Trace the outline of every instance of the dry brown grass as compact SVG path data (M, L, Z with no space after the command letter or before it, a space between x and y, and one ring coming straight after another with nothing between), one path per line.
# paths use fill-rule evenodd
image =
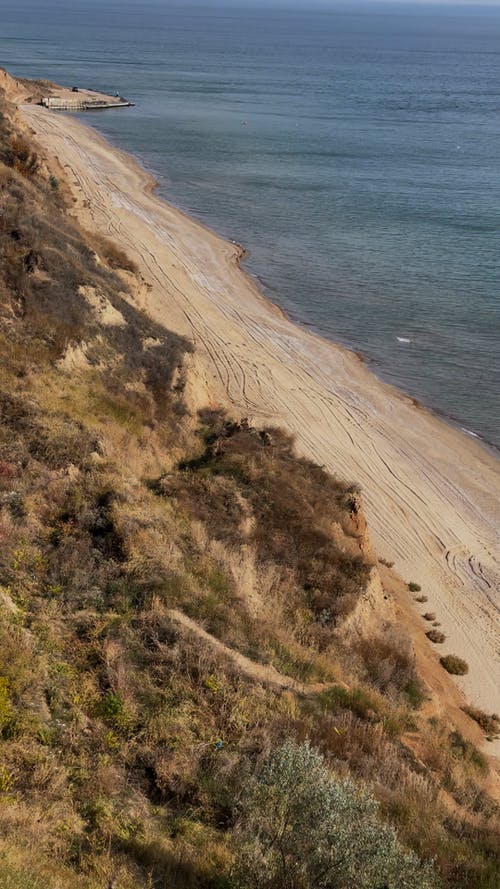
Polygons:
M206 413L202 418L205 424L206 447L202 455L181 465L182 478L168 478L171 491L188 510L209 523L213 533L230 543L239 534L242 521L252 518L247 542L254 546L259 560L265 564L270 562L281 567L284 576L288 576L289 596L295 608L307 607L323 626L334 626L337 616L350 612L365 588L371 566L361 554L352 556L339 546L329 528L337 522L350 534L350 489L318 467L295 456L291 439L282 432L272 429L261 431L227 422L217 414Z
M464 712L472 719L479 724L482 729L487 735L494 736L498 735L500 732L500 717L496 714L489 715L480 709L468 706L463 708Z
M108 265L113 269L120 269L129 272L133 274L137 274L138 270L136 263L120 248L115 244L103 236L92 233L91 239L95 246L97 253L104 258Z

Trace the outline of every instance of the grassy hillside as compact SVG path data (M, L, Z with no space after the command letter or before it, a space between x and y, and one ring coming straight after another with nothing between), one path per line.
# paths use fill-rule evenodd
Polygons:
M134 267L114 246L80 229L72 217L70 196L55 167L41 158L4 97L0 105L0 887L11 889L106 889L263 886L379 886L382 872L387 886L497 887L499 878L497 808L485 791L489 768L483 755L453 727L419 712L425 697L408 637L382 613L371 615L363 634L366 593L377 574L364 533L358 490L295 455L291 439L278 429L259 430L210 408L193 417L184 395L192 348L133 305ZM313 856L342 836L356 865L321 864ZM388 825L396 826L400 843L424 860L435 859L435 875L396 843Z

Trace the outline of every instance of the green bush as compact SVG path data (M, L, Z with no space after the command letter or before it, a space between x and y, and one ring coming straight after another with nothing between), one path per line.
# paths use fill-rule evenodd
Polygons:
M131 727L131 717L126 708L123 700L119 694L109 691L104 696L99 703L97 707L97 715L101 717L106 724L111 727L122 732L125 731Z
M11 707L9 697L9 681L5 676L0 676L0 725L5 720L9 718L11 713Z
M437 885L432 866L421 862L413 852L406 851L401 845L394 830L379 819L378 805L369 792L359 787L349 779L339 779L328 773L322 756L311 748L308 742L300 744L288 742L273 752L259 775L250 779L243 791L236 846L235 885L241 889L337 889L429 889Z
M421 590L421 586L417 583L412 581L408 583L408 589L412 592L420 592Z

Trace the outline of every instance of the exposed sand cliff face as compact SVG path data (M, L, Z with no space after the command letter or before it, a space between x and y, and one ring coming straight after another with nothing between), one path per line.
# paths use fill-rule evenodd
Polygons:
M0 67L0 88L4 90L7 100L14 103L27 100L29 94L23 81L15 79L4 69Z
M498 680L498 601L499 581L500 471L498 461L479 446L414 404L412 400L378 382L354 355L296 327L264 299L237 266L240 251L152 195L153 181L128 157L114 150L98 136L75 121L28 106L23 115L45 149L64 166L75 197L75 211L84 224L112 238L137 262L144 278L139 300L158 321L195 342L190 382L192 403L228 404L237 416L249 416L255 424L274 423L296 434L299 451L341 476L359 481L364 489L368 519L377 553L391 559L406 579L420 582L449 639L443 649L464 656L470 664L470 675L459 682L473 702L489 710L500 710L500 684ZM375 573L366 613L389 608Z
M393 636L396 622L396 612L393 600L384 588L377 568L372 568L368 584L365 592L360 599L352 613L343 621L340 633L341 637L349 641L353 641L353 634L362 639L367 639L383 637L386 632Z

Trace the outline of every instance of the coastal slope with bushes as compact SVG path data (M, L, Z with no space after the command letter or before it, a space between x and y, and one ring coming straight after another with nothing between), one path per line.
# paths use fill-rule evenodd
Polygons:
M111 242L80 227L71 211L71 193L54 159L44 156L5 93L0 98L0 884L11 889L130 889L134 887L314 889L318 887L496 887L498 883L498 810L489 762L467 733L432 705L430 690L419 672L412 639L397 618L397 608L369 540L358 486L296 455L292 438L277 427L260 428L214 404L193 408L188 384L194 345L150 318L134 300L135 264Z

